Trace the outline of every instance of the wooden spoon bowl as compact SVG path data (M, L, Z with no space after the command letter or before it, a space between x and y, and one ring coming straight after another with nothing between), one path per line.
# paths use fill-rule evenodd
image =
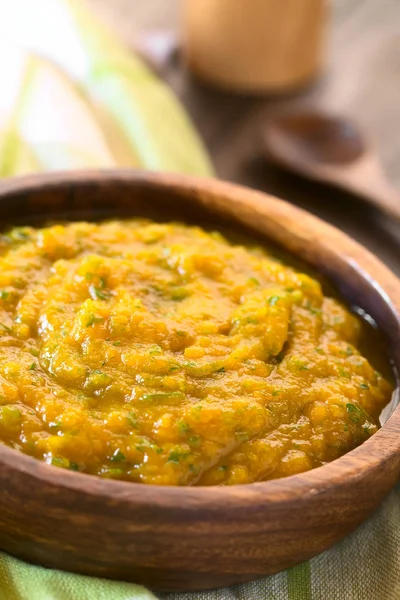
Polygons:
M0 444L0 548L23 559L46 566L93 575L137 582L162 590L183 590L213 588L241 583L282 570L324 551L352 531L374 511L400 475L400 408L396 408L382 429L361 446L334 462L309 472L277 480L240 486L201 488L158 487L102 479L49 466ZM275 242L310 264L336 284L349 303L360 306L374 317L386 337L394 365L400 370L400 286L396 277L368 251L337 230L307 213L284 202L257 192L216 181L127 171L111 171L38 176L3 182L0 189L1 219L5 225L22 220L26 223L42 218L60 218L67 213L83 218L124 212L135 215L148 214L193 221L211 221L216 228L231 222Z

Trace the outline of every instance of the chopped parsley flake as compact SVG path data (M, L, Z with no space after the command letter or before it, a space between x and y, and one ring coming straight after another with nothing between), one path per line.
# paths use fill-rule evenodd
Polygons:
M100 323L104 321L104 319L103 317L99 317L94 314L91 314L88 319L87 324L86 322L86 327L90 327L97 323Z
M191 454L188 452L171 451L168 457L168 462L171 462L175 464L179 464L180 460L184 460Z
M277 303L281 298L279 296L275 295L271 297L267 301L270 306L275 306Z
M111 461L114 462L121 462L126 460L126 458L122 451L119 449L115 451L111 458Z
M358 407L351 403L347 403L346 405L346 409L350 419L352 421L355 423L359 423L360 420L362 416L362 411Z
M101 300L106 300L110 298L110 293L99 288L100 287L93 286L93 291L96 297Z
M180 421L178 425L179 431L179 433L183 435L184 434L188 433L190 430L190 426L184 421Z
M259 280L255 277L250 277L248 281L256 285L260 285L260 284Z

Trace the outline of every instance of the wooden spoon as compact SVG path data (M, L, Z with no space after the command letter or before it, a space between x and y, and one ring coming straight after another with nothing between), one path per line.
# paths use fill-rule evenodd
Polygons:
M341 118L314 112L300 112L281 115L267 121L263 136L264 148L269 159L275 163L289 170L294 171L310 179L328 183L357 195L400 221L400 193L391 186L384 173L378 156L368 145L360 132L354 124Z

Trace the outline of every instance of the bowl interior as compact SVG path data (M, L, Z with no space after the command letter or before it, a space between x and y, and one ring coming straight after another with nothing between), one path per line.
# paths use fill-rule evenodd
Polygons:
M226 232L234 239L251 241L262 244L294 266L322 278L323 285L327 286L329 294L338 294L347 304L362 313L369 315L383 335L394 378L397 385L390 404L382 411L381 424L385 423L400 402L399 384L400 360L400 324L392 300L377 280L360 267L355 257L348 252L347 246L333 248L318 230L319 223L316 219L315 235L306 234L308 239L304 240L300 225L300 219L308 213L271 198L272 203L280 202L285 208L284 214L293 212L292 220L299 219L299 234L291 224L289 233L285 229L286 223L277 223L275 218L257 219L248 209L236 204L234 197L230 203L224 199L225 185L228 194L233 195L234 187L227 184L213 184L205 185L195 180L171 176L158 177L143 173L111 171L107 173L77 173L27 178L22 178L0 194L0 229L15 225L36 225L63 220L97 220L119 217L136 217L153 218L160 221L176 220ZM365 255L370 255L366 249L361 249Z

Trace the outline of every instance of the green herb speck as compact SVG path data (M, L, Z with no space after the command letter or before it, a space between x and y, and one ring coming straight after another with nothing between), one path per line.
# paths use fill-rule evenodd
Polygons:
M251 277L247 280L250 282L258 286L259 284L260 286L260 284L259 280L255 277Z
M94 314L91 314L88 319L87 324L86 322L86 327L90 327L95 324L98 323L100 323L104 321L104 318L102 317L98 317Z
M179 433L183 435L189 432L190 430L190 426L184 421L180 421L178 425L179 431Z
M158 345L158 347L151 349L149 352L150 355L160 355L161 353L161 349Z
M125 455L124 455L120 449L119 449L115 451L111 458L111 461L114 462L118 462L125 461L126 459Z
M275 306L280 299L280 297L276 295L275 295L271 297L267 301L270 306Z
M187 290L183 288L177 288L171 292L171 299L175 301L180 301L186 298L189 294Z
M160 392L144 394L141 397L141 401L146 402L157 402L161 403L171 401L177 401L183 399L183 393L179 391L174 391L172 392Z
M67 461L67 459L56 457L52 457L51 462L52 465L60 467L65 467L69 468L69 461Z
M346 409L350 419L352 421L355 423L359 423L360 419L362 416L362 411L356 406L353 404L350 403L346 404Z
M171 451L168 458L168 462L171 462L175 464L179 464L181 459L185 459L186 458L191 454L186 452L187 453L176 451Z
M94 286L93 285L93 290L96 297L101 300L106 300L110 298L110 293L101 289L101 288Z

